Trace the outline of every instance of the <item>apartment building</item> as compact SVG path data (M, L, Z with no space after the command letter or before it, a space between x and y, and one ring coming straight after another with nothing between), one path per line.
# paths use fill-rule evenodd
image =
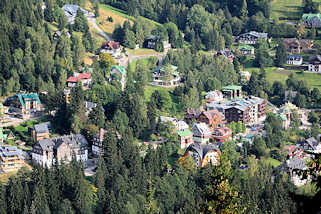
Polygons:
M14 146L0 146L0 172L4 172L5 173L18 170L25 165L25 158L23 154L22 150L21 150Z

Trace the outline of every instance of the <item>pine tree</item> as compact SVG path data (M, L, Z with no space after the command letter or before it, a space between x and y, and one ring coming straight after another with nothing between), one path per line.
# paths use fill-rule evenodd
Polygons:
M287 55L286 49L283 43L284 42L280 42L277 48L276 55L276 61L275 59L276 66L282 67L285 64Z
M156 202L154 199L154 196L155 190L152 183L152 180L151 173L147 181L148 182L147 197L147 201L146 201L144 214L155 214L159 212L157 207Z
M244 20L246 19L248 14L247 5L247 1L245 0L243 0L242 7L240 11L240 17L243 21Z

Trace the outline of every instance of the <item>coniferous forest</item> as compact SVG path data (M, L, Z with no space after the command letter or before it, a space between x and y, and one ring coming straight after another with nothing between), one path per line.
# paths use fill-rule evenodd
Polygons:
M255 213L316 213L320 207L320 179L317 180L316 195L302 194L290 181L290 177L285 173L277 173L265 160L274 154L281 161L285 161L285 155L272 152L284 145L288 136L274 115L268 114L265 124L266 136L254 139L254 147L246 143L241 149L233 142L226 142L221 148L220 164L216 166L209 165L198 169L191 158L178 156L177 134L156 121L161 111L181 116L186 110L199 108L202 103L201 92L214 90L230 84L241 84L240 67L242 56L230 63L222 57L202 54L198 51L220 50L232 46L234 36L250 30L269 32L271 36L290 37L296 34L296 28L279 23L271 26L268 22L271 11L269 0L126 0L100 0L99 3L107 4L123 10L133 17L142 16L166 25L153 29L153 33L169 40L178 50L170 50L162 60L163 64L174 64L179 68L184 84L167 93L155 90L146 103L144 92L150 78L149 70L156 68L159 60L155 57L150 59L148 64L137 61L134 68L128 67L127 86L123 91L119 82L104 83L112 64L116 64L111 57L93 59L93 84L90 90L84 90L78 85L71 89L70 103L66 104L63 94L67 78L83 67L86 53L95 54L98 47L87 20L81 12L77 12L75 24L69 25L61 8L65 3L84 5L84 0L45 0L45 9L42 0L0 0L0 96L6 96L17 91L44 92L40 96L55 130L58 134L80 133L90 140L98 128L105 128L103 155L99 157L95 176L85 177L83 165L75 160L48 168L33 166L32 170L22 169L6 183L0 183L0 214L89 214L93 213L132 214L179 214L210 213L214 214ZM302 99L318 104L321 96L318 90L310 91L306 84L290 76L285 85L275 80L273 85L267 82L264 67L272 65L274 59L267 54L267 43L260 40L254 62L261 69L259 74L254 73L243 89L249 95L273 98L274 105L281 105L286 87L297 90ZM123 45L128 45L128 32L137 35L145 27L134 21L132 25L128 23L117 27L112 36ZM166 136L167 143L154 149L150 147L143 151L138 148L137 141L144 142L156 137ZM319 134L319 127L314 124L310 130L300 132L297 125L294 131L301 137L307 138ZM63 35L54 40L52 26L54 21L60 30L68 29L70 37ZM98 104L87 116L83 104L85 99ZM305 101L296 100L297 104L308 105ZM143 39L136 36L134 45ZM248 168L239 168L245 162Z

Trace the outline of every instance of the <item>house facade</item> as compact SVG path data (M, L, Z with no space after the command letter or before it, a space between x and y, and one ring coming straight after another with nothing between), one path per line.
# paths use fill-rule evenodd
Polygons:
M228 85L230 86L226 86L221 89L223 90L221 90L225 98L229 99L233 99L242 97L242 86L232 85Z
M314 14L308 13L310 14L304 14L302 15L302 19L304 22L306 27L314 27L318 28L321 27L321 15L320 13L316 14Z
M240 43L241 44L256 44L258 40L258 39L262 39L267 40L268 36L267 38L267 33L261 33L254 31L250 31L250 32L242 34L236 38L236 42Z
M185 120L188 124L192 125L191 124L196 121L199 116L199 115L203 112L198 109L194 110L196 109L188 109L186 113L184 115L184 122Z
M241 53L243 55L253 55L255 54L255 50L253 46L247 45L243 45L245 46L239 46L238 49Z
M303 150L308 151L312 153L320 154L321 152L321 143L317 141L314 137L311 137L307 139L300 145L300 148L305 149Z
M220 160L220 155L221 153L218 147L214 144L203 145L195 143L192 143L192 144L188 146L185 152L184 156L190 156L195 161L196 167L203 167L211 163L213 165L218 165Z
M49 129L51 128L51 123L49 122L45 122L43 123L37 124L35 125L33 130L32 131L32 137L34 141L39 141L46 138L49 138L50 133Z
M304 39L290 38L287 38L283 39L283 44L286 49L293 54L299 54L299 53L312 50L313 44L314 46L314 41L312 40Z
M303 60L302 56L298 55L288 55L287 57L286 64L291 65L296 65L298 66L302 64Z
M86 10L85 10L77 5L67 4L65 4L62 8L62 9L64 12L68 20L68 23L73 24L74 24L77 13L77 11L80 7L80 9L84 14L87 17L94 16L94 14L89 12Z
M205 144L209 143L209 139L211 138L211 132L207 125L204 123L195 123L192 128L193 138L194 143Z
M180 146L181 150L183 148L189 147L188 146L193 143L193 134L190 130L187 130L183 131L178 131L177 133L179 138Z
M321 73L321 55L313 55L315 56L311 56L309 60L308 69L309 72Z
M174 87L180 84L181 78L179 72L176 70L179 68L173 65L168 65L166 66L159 67L157 68L152 70L151 73L152 71L153 82L149 84L163 87Z
M105 130L101 128L100 128L99 132L95 135L94 140L93 138L92 151L93 155L98 156L102 154L103 152L103 142Z
M61 161L70 162L74 156L77 161L81 161L85 166L88 159L88 143L84 136L79 134L72 134L70 135L61 136L56 138L43 139L38 142L33 146L32 153L32 161L35 163L43 166L50 167L57 161L58 165Z
M232 138L232 130L230 128L226 127L217 127L219 128L215 128L212 133L212 136L215 141L223 143L227 140Z
M23 154L22 150L21 150L14 146L0 146L0 172L4 172L5 173L18 170L25 165L25 158Z
M31 116L35 116L42 111L42 105L40 101L39 97L37 93L23 94L19 93L15 95L6 99L5 104L5 105L9 107L9 111L12 111L16 113L21 117L24 119L27 119L31 117Z
M210 130L212 130L218 127L222 127L223 126L225 122L224 119L224 115L216 109L212 109L214 110L202 111L202 113L198 116L197 121L199 123L204 123L208 126Z
M227 49L222 49L224 50L221 50L217 52L217 56L222 56L230 62L233 63L234 57L234 55L231 50Z

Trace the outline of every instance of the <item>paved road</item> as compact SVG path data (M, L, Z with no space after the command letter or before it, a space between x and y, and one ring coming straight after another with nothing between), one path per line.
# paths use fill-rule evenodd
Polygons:
M87 17L88 22L102 35L105 39L109 41L113 41L113 39L109 36L98 26L96 22L96 18L94 17Z

